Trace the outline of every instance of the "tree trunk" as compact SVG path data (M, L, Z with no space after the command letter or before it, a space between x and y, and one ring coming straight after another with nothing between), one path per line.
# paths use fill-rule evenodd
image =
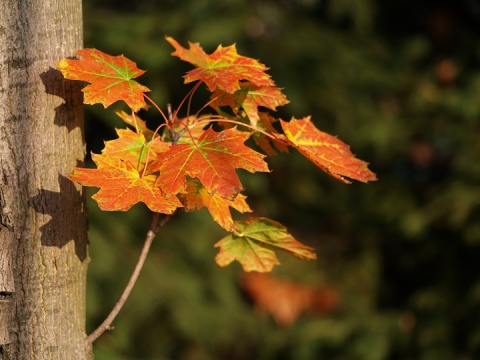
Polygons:
M72 168L82 162L84 156L82 96L77 82L66 82L55 68L55 63L64 57L72 57L77 49L82 47L82 33L81 0L0 0L0 359L18 360L37 359L91 359L91 349L85 347L85 299L87 255L86 221L83 196L80 189L66 178Z

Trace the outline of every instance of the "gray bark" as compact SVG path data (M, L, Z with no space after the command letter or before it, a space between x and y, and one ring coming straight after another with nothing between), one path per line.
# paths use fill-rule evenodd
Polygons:
M85 302L86 270L88 261L84 199L80 189L66 178L74 166L79 165L84 157L82 96L77 82L64 81L54 64L65 57L71 57L83 46L81 0L0 0L0 359L24 360L31 359L91 359L91 349L85 347Z

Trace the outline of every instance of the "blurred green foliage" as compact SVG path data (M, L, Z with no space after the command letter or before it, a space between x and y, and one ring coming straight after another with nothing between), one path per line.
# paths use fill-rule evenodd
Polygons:
M239 54L256 58L271 68L269 72L291 102L277 114L285 119L310 115L318 127L346 141L358 157L370 162L379 179L378 183L345 185L330 178L296 153L269 158L272 174L241 174L255 216L266 216L281 222L301 241L316 248L319 259L315 262L302 262L285 257L273 274L313 286L330 286L341 291L341 308L332 314L304 316L289 328L278 328L270 317L258 313L239 286L240 266L218 269L213 261L216 252L212 245L225 234L204 212L177 215L160 231L135 289L114 324L116 330L102 336L95 344L96 360L149 359L297 359L409 359L436 360L480 358L480 19L480 7L475 0L456 1L304 0L212 0L156 1L84 0L85 44L115 55L123 53L149 72L139 80L153 90L151 97L163 107L169 102L175 107L189 90L181 78L190 67L170 55L172 49L163 39L168 33L185 46L187 41L199 42L210 53L219 45L237 44ZM102 213L89 199L91 256L88 285L88 329L100 323L116 302L136 262L151 217L140 204L128 213ZM95 106L87 108L87 149L99 152L105 139L114 138L113 126L123 126L110 109ZM143 115L155 127L158 116L153 109ZM208 95L197 95L196 109Z

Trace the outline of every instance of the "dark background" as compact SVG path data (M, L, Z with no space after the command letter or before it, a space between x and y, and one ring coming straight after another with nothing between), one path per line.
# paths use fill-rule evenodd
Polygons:
M173 49L163 38L168 34L187 47L187 41L199 42L209 54L219 45L236 44L240 54L258 59L270 68L269 72L291 102L274 115L284 118L311 116L317 126L347 142L358 157L367 161L380 180L374 183L345 185L328 176L294 151L268 159L272 174L240 173L255 216L265 216L281 222L301 241L317 249L318 261L305 262L281 255L282 265L273 271L275 278L299 284L305 288L329 288L339 293L339 302L334 311L305 313L292 326L278 326L271 316L255 308L255 303L241 286L242 270L237 263L221 270L215 265L213 244L226 234L205 211L186 214L182 211L160 231L135 289L115 323L115 330L102 336L95 344L96 360L189 359L413 359L480 359L480 36L480 5L479 1L281 0L246 1L236 0L132 1L84 0L85 45L115 55L124 54L148 72L139 81L152 89L151 97L165 109L167 103L177 106L192 86L183 84L182 75L192 67L169 54ZM151 217L141 204L127 213L104 213L89 199L91 256L88 289L88 328L91 332L115 304L136 262ZM100 152L104 141L115 137L113 128L124 126L111 110L98 105L87 107L87 149ZM160 117L153 109L142 115L154 127ZM199 91L193 108L198 108L209 94Z

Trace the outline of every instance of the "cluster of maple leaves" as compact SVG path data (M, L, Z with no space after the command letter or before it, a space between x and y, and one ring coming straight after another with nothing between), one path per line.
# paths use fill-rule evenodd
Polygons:
M84 81L89 83L83 90L85 104L102 103L105 108L119 100L124 101L132 112L115 111L129 126L124 129L116 129L118 138L107 142L101 154L91 154L97 168L75 168L69 178L83 185L101 188L93 197L103 211L126 211L139 202L145 203L152 212L171 214L182 207L188 212L206 207L216 222L230 233L214 245L220 249L215 259L219 266L225 266L237 259L246 271L269 272L278 261L273 249L285 251L303 259L316 259L313 249L297 241L281 224L266 218L251 218L241 221L234 221L229 208L233 208L242 213L251 212L235 169L244 169L250 172L269 172L268 166L264 158L293 147L327 173L348 184L350 179L365 182L376 180L375 174L370 171L364 161L355 158L348 146L338 139L317 129L309 117L287 121L276 119L267 112L260 111L259 107L273 110L289 102L266 72L268 68L256 60L237 54L235 45L219 47L209 56L197 43L189 43L189 50L170 37L165 38L176 50L171 54L196 66L185 75L185 83L197 82L185 100L194 93L200 84L204 83L212 94L208 104L215 114L189 114L184 118L178 118L178 109L168 116L145 94L149 89L134 80L144 73L136 64L122 55L112 56L95 49L84 49L76 52L82 59L63 59L56 65L66 79ZM146 100L158 109L165 121L153 132L138 115L139 110L148 108ZM251 137L266 156L245 145L245 141ZM223 131L213 131L212 123L217 123ZM283 133L277 131L274 125L278 120Z

